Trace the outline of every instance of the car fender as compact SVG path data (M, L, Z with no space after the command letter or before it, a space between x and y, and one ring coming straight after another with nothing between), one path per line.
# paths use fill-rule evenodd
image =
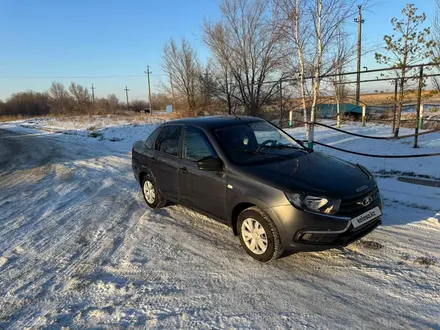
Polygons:
M146 166L143 164L141 164L139 171L139 176L140 178L140 173L145 172L147 176L149 176L155 180L155 177L153 173L150 168Z
M252 204L258 207L269 215L269 216L275 224L281 236L284 231L284 227L282 223L276 214L272 209L272 208L262 201L256 198L252 197L245 197L243 198L239 198L234 200L231 204L232 207L229 209L233 210L237 205L244 203L247 203ZM228 216L228 223L233 229L233 227L232 210Z

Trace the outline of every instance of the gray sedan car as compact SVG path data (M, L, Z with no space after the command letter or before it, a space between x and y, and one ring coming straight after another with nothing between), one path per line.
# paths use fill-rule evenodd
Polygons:
M135 177L139 181L146 203L152 208L161 208L169 201L184 205L230 226L234 235L238 236L245 251L255 259L264 262L278 258L284 250L297 251L315 251L345 246L369 233L382 223L382 201L375 178L366 168L307 148L282 130L267 121L252 117L210 116L175 120L161 125L145 140L136 142L132 150L132 165Z

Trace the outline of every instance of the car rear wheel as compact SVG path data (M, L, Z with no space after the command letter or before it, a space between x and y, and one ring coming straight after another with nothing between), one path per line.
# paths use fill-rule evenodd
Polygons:
M145 201L149 207L155 209L163 207L165 205L166 201L158 190L154 182L149 176L145 176L142 182L142 191Z
M238 218L237 227L238 234L241 243L247 254L261 262L266 262L278 258L283 251L279 234L275 225L268 215L257 207L251 207L241 212Z

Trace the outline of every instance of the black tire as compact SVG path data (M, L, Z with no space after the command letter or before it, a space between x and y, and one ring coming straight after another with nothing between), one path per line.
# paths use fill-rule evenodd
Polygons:
M142 193L145 201L148 206L153 209L157 209L161 208L166 204L166 200L162 195L155 184L154 180L148 175L145 175L142 180L141 187ZM146 196L144 187L147 183L148 182L153 186L154 190L154 200L153 202L149 202Z
M266 262L277 259L281 255L283 251L280 236L276 227L274 223L268 215L263 211L257 207L254 206L246 209L240 213L237 223L237 230L238 234L241 244L248 255L261 262ZM250 250L246 244L243 237L242 232L242 226L244 221L249 218L256 220L264 228L267 239L267 248L265 252L261 254L257 254Z

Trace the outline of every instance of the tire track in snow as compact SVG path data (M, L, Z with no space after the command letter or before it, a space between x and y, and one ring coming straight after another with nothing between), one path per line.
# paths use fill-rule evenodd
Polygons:
M111 215L118 221L107 221L93 229L95 223L91 222L86 223L82 222L80 226L77 226L77 230L70 229L71 233L63 239L60 239L58 243L50 247L45 254L45 258L40 263L45 263L53 259L57 260L62 259L68 261L65 266L58 267L56 271L41 277L38 281L32 280L32 286L40 287L51 281L55 283L65 283L69 281L74 277L82 279L94 271L95 268L99 268L101 263L108 258L114 244L114 240L112 236L118 235L122 236L125 228L123 225L131 216L131 212L126 212L129 206L121 207L123 203L113 200L108 204L94 210L93 215L98 221L103 219L102 214L108 212L107 206L113 205L118 211ZM80 249L80 255L72 260L68 255L75 255L75 242L81 229L95 232L93 239L84 249ZM41 295L37 296L35 303L30 310L37 310L41 307L39 303L46 295L52 293L48 291L43 291ZM33 326L33 313L24 310L20 313L29 314L28 320L24 319L20 323L24 326ZM73 248L64 253L62 246L70 246ZM79 213L76 217L81 218L83 213ZM63 254L67 254L67 258L62 258ZM88 207L84 212L88 213ZM53 307L57 306L55 301ZM46 245L41 248L46 249ZM72 247L72 240L74 243Z

